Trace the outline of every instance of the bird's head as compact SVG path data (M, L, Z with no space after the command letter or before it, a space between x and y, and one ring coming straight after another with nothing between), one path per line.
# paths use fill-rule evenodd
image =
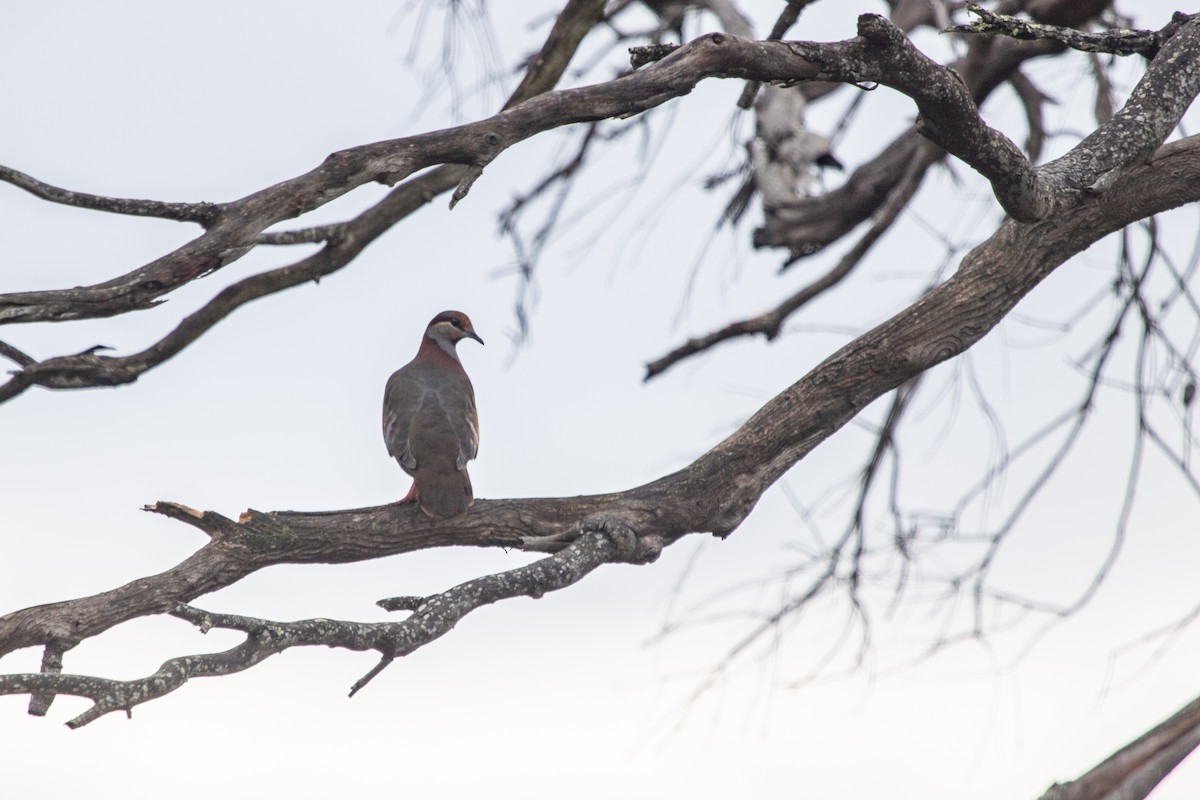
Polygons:
M484 345L482 338L476 333L468 316L460 311L444 311L433 318L427 327L425 336L451 348L464 338L471 338Z

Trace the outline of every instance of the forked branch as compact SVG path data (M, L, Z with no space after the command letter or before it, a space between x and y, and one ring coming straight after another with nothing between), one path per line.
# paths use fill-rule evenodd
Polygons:
M254 571L273 564L347 562L444 545L509 546L538 551L587 550L591 545L570 549L601 520L624 560L647 561L678 538L700 531L726 536L738 527L766 490L797 462L881 395L972 346L1005 317L1021 298L1073 254L1132 221L1200 198L1200 136L1161 147L1151 164L1134 167L1119 178L1112 192L1082 196L1070 215L1029 226L1008 220L991 239L966 256L955 275L899 314L851 342L768 403L737 431L684 469L623 493L568 498L481 501L465 516L443 520L428 519L410 505L316 513L247 511L239 521L165 502L150 508L206 532L210 543L175 568L99 595L26 609L0 617L0 656L21 647L40 646L66 651L79 642L132 618L170 611L200 595L231 584ZM104 698L119 690L111 683L71 684L72 676L49 673L0 677L0 693L51 694L66 690ZM550 571L532 583L521 583L523 593L557 589L560 573ZM228 658L252 658L243 649Z
M121 277L94 286L0 295L0 323L72 320L108 316L154 305L174 289L225 266L260 244L323 241L322 249L299 262L251 277L229 287L157 343L139 353L119 357L88 352L25 364L0 390L0 401L12 398L34 385L61 389L126 384L176 354L235 309L249 301L328 274L346 265L368 244L397 221L453 186L459 198L487 164L516 142L564 125L637 114L687 93L705 77L733 77L775 82L817 81L879 82L910 95L920 108L924 133L984 174L1013 218L1032 220L1044 215L1049 196L1018 147L979 118L971 92L953 72L919 53L899 29L880 16L863 15L856 39L826 44L799 42L755 42L719 34L699 38L649 67L607 83L531 96L489 119L436 132L360 146L334 154L310 172L216 208L203 234L183 247ZM266 232L267 227L311 211L365 183L393 184L424 168L445 165L402 186L353 221L300 233ZM593 4L578 2L580 19L592 20ZM541 75L561 58L534 61ZM583 26L561 40L575 46Z
M623 561L646 562L658 557L650 540L639 540L617 520L601 518L586 521L582 536L554 555L515 569L469 581L427 598L410 598L404 609L413 613L401 622L364 623L325 619L279 622L245 616L207 612L181 603L168 612L193 624L205 633L212 628L235 630L247 634L244 642L226 651L170 659L150 676L126 681L60 674L56 671L0 676L0 693L29 692L42 696L60 694L85 697L94 701L93 706L67 723L70 728L78 728L114 711L131 712L133 707L175 691L192 678L227 675L246 670L274 655L294 647L321 646L359 651L373 650L381 654L381 664L352 686L351 696L396 658L409 654L447 633L467 614L479 607L517 596L537 597L573 584L604 563ZM384 599L379 604L390 610L397 605Z

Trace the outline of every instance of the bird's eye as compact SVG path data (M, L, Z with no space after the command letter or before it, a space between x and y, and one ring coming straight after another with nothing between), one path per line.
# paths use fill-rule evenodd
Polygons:
M461 321L457 319L451 319L451 324L461 330L465 329Z

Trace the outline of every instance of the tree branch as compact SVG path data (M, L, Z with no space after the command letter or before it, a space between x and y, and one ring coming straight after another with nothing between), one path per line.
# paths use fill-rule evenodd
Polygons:
M178 604L233 583L257 569L280 563L339 563L446 545L527 547L532 550L562 550L578 539L588 520L615 519L638 543L621 545L624 552L651 556L688 533L709 532L724 537L737 528L764 492L792 466L881 395L972 346L1008 314L1020 299L1069 257L1130 222L1200 198L1200 137L1195 136L1161 147L1150 164L1135 166L1118 178L1111 192L1081 195L1073 212L1028 225L1009 220L988 240L966 256L955 275L909 307L839 350L764 406L737 431L682 470L622 493L557 499L481 500L464 516L443 520L429 519L410 505L316 513L247 511L236 523L218 514L163 502L149 508L203 530L210 542L175 568L99 595L26 609L0 617L0 656L22 647L51 645L66 649L119 623L148 614L168 612ZM46 674L8 684L12 692L57 692L63 677Z
M100 356L91 351L37 362L27 356L20 371L0 387L0 403L36 385L57 389L120 385L134 381L142 374L174 356L239 307L251 301L309 281L315 281L338 270L354 259L364 248L399 221L461 183L465 168L448 164L411 179L391 191L382 201L348 222L293 231L264 232L256 235L255 242L273 245L326 242L322 250L293 264L248 277L224 289L204 306L184 319L174 330L146 350L127 356ZM531 62L527 76L536 73L536 79L523 80L506 105L519 103L553 88L590 27L602 0L571 0L559 15L544 48ZM0 323L3 319L4 297L0 295Z
M152 217L185 222L194 222L206 227L216 219L221 210L219 205L208 203L173 203L158 201L107 197L63 189L49 185L15 169L0 165L0 180L18 187L46 201L80 208L134 216Z
M1170 23L1159 31L1114 29L1095 33L1083 32L1072 28L1046 24L992 12L974 3L967 2L966 9L980 18L969 23L950 26L943 32L966 34L1001 35L1020 40L1052 40L1079 51L1095 53L1106 53L1123 56L1141 53L1151 59L1155 57L1162 43L1172 35L1189 15L1177 12Z
M1152 60L1124 107L1066 154L1044 166L1039 172L1057 185L1073 189L1104 189L1121 169L1144 160L1174 131L1182 116L1200 91L1200 14L1184 18L1174 34L1163 44L1158 56Z
M1186 757L1200 745L1200 697L1190 702L1170 717L1115 753L1082 776L1065 784L1055 784L1043 794L1041 800L1143 800Z
M17 364L23 367L37 363L35 359L17 348L6 342L0 341L0 354Z
M1014 219L1027 222L1041 220L1055 203L1059 214L1072 203L1062 192L1092 185L1099 174L1116 175L1121 167L1145 159L1144 147L1160 144L1174 128L1200 89L1200 14L1177 25L1177 32L1165 42L1162 57L1153 61L1122 110L1062 157L1036 171L1007 138L999 144L984 131L966 132L967 142L958 142L958 150L970 151L974 142L976 155L986 168L1004 171L1007 160L1019 157L1021 164L1016 177L1010 182L1002 178L992 182L998 198L1005 192L1010 202L1025 206ZM789 315L846 277L912 198L925 170L939 159L938 153L905 151L910 165L869 230L828 274L808 285L769 312L727 325L702 337L693 338L647 365L646 381L680 361L730 339L759 334L772 341ZM939 107L939 124L926 128L930 139L945 148L952 144L941 133L952 128L955 110ZM880 36L895 37L894 30L884 27ZM951 90L961 103L963 90ZM1037 91L1030 85L1018 91ZM1036 124L1031 115L1031 136ZM1169 94L1169 101L1157 99Z
M744 73L760 80L784 81L819 80L853 83L877 83L898 90L915 101L921 114L915 129L977 170L992 183L996 196L1011 217L1024 221L1034 221L1044 216L1049 208L1049 193L1037 183L1037 175L1021 150L1002 133L988 126L980 117L970 90L959 75L919 52L903 32L884 17L866 13L858 18L858 39L832 44L758 42L738 60ZM748 43L736 38L715 34L709 37L717 45L743 49ZM783 49L799 59L797 66L790 65ZM807 71L799 65L812 65ZM670 54L676 59L683 52Z
M599 0L573 0L564 7L542 52L532 61L525 78L501 113L484 121L430 133L355 147L334 153L314 170L230 203L217 206L204 234L173 252L123 276L94 286L0 295L0 323L58 321L104 317L152 306L161 296L243 257L266 227L309 212L366 183L377 182L391 185L425 168L439 163L481 167L509 146L539 132L577 121L576 115L584 114L590 87L567 91L561 110L557 98L519 111L513 108L553 88L582 37L593 27ZM601 117L620 115L642 101L640 94L658 95L662 88L652 79L626 93L623 87L602 93L613 112L600 111ZM105 202L123 202L104 197Z
M753 235L753 244L756 248L781 247L790 250L789 264L820 251L849 232L876 212L916 157L924 137L915 125L882 148L878 155L854 169L843 185L822 195L798 199L793 203L773 209ZM1054 53L1061 46L1047 42L1023 43L1003 41L986 51L973 47L965 58L949 67L967 86L976 105L981 104L986 97L1026 60Z
M772 210L753 236L754 247L786 247L791 253L790 263L815 253L841 238L874 214L887 197L914 156L919 137L914 127L885 145L875 157L855 169L841 187L817 197L801 198L788 206ZM1061 52L1064 45L1051 41L1020 42L1009 39L993 40L976 37L969 42L966 56L950 65L971 90L975 102L978 106L1024 62L1030 59ZM1061 25L1082 25L1112 4L1106 0L1038 0L1024 3L1025 9L1036 21ZM934 15L927 0L904 1L892 6L893 21L902 29L934 23ZM827 83L812 83L804 86L832 86Z
M988 126L979 115L972 93L960 75L922 55L899 30L890 24L879 24L881 17L866 23L860 18L859 34L892 56L882 67L883 75L863 77L859 80L872 80L899 90L913 98L920 109L916 130L975 169L991 183L996 198L1009 216L1020 221L1031 222L1043 218L1050 209L1050 194L1021 150L1002 133Z
M391 662L443 636L471 611L500 600L521 596L536 597L572 585L603 564L617 562L646 563L659 555L652 542L639 539L617 519L600 517L584 521L579 539L552 556L512 570L475 579L426 598L417 598L407 619L392 623L364 623L325 619L279 622L243 616L208 612L186 605L177 605L168 613L195 625L204 633L215 627L246 632L247 640L227 651L169 659L153 674L141 679L123 681L54 673L0 675L0 694L34 693L35 698L65 694L93 699L95 705L67 723L70 728L78 728L116 710L131 712L133 707L175 691L192 678L225 675L243 671L278 653L294 647L315 646L380 652L382 662L353 686L351 697ZM385 599L379 603L386 608L392 605Z
M920 54L897 29L881 17L865 14L859 21L860 38L838 43L754 43L718 34L695 40L657 65L607 83L539 95L513 105L490 119L430 133L355 147L332 154L315 170L222 206L207 232L183 247L120 278L90 287L0 295L0 323L68 320L108 316L152 305L162 296L243 256L267 227L312 210L368 182L393 184L426 167L454 163L478 172L508 147L540 132L575 123L637 114L691 91L699 81L709 77L744 77L767 81L831 80L883 82L911 95L942 138L959 156L998 182L997 166L1020 168L1023 157L1014 145L982 122L954 74ZM1000 188L1006 197L1013 192L1007 180ZM957 126L965 126L969 136L953 133ZM897 66L912 72L895 76Z
M488 120L431 133L354 148L333 154L317 169L224 206L202 237L126 276L93 287L0 295L0 322L76 319L108 315L152 305L164 294L243 255L258 242L281 243L325 239L325 247L300 262L247 278L227 288L152 347L127 357L86 352L27 364L0 388L0 403L35 385L59 389L126 384L171 357L245 302L330 274L346 265L367 245L398 220L454 185L460 197L484 166L513 143L561 125L639 113L685 93L705 77L735 77L777 81L815 80L879 81L912 95L922 112L925 132L988 176L1004 204L1016 218L1036 219L1045 209L1045 197L1030 166L1015 145L980 120L969 92L952 72L921 55L895 27L879 16L865 15L859 20L860 38L826 45L800 42L755 43L718 34L702 38L673 53L656 66L604 84L539 95L513 105ZM300 215L368 181L392 182L437 162L454 162L395 189L386 199L350 222L299 232L263 232L270 224ZM576 46L595 13L595 2L570 4L560 21L571 31L550 37L560 47ZM565 61L547 56L535 62L545 81L558 77L544 67ZM888 155L888 170L896 157L911 158L916 139ZM521 93L543 87L537 82L522 85ZM876 183L886 192L894 184L890 179ZM839 212L839 226L854 217Z
M918 189L929 165L942 157L942 152L933 143L926 143L919 150L902 181L894 187L887 200L879 209L871 226L829 272L805 286L768 312L730 324L703 336L690 339L663 356L647 364L644 380L648 381L680 362L726 341L747 336L760 335L772 342L780 333L783 325L790 316L840 283L853 272L873 246L894 223Z

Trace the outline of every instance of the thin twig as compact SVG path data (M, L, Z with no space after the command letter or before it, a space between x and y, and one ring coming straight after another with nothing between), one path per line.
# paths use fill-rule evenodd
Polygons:
M12 168L0 165L0 180L18 187L46 201L86 209L126 215L158 218L186 222L193 222L208 228L222 211L222 206L208 202L192 203L178 203L109 197L68 190L53 186Z

